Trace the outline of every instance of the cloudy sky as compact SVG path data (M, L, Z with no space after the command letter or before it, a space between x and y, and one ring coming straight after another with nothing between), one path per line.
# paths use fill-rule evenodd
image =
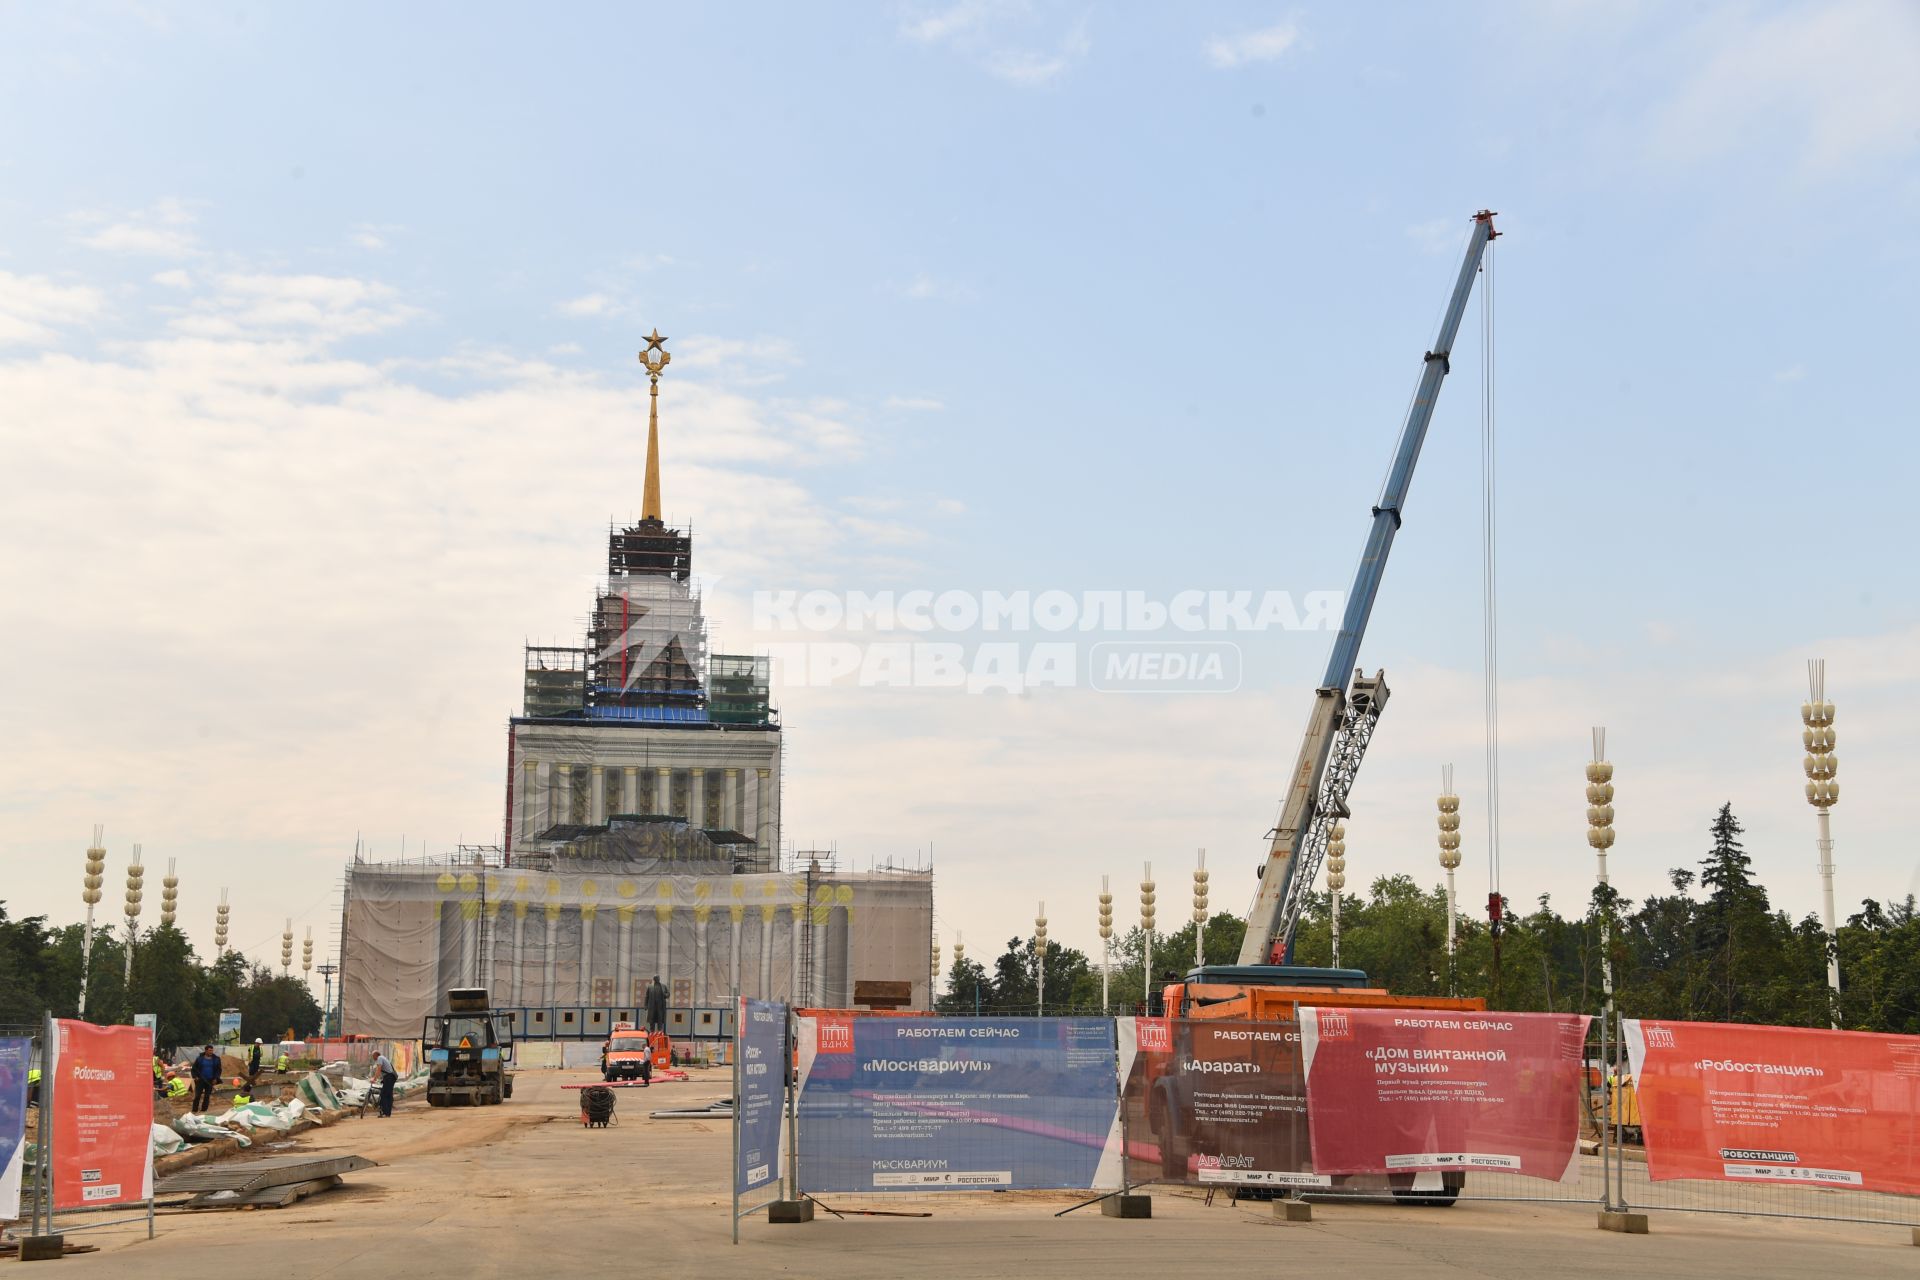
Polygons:
M983 641L1070 643L1076 678L1010 691L787 669L787 836L851 865L935 858L941 938L989 956L1047 900L1055 939L1090 946L1099 876L1112 874L1124 908L1148 859L1176 924L1196 848L1207 849L1216 906L1243 909L1330 637L1317 629L1126 635L1175 652L1194 638L1230 646L1238 687L1146 695L1092 688L1094 632L947 635L787 633L753 604L784 592L1283 593L1343 591L1473 210L1495 208L1503 890L1573 908L1591 883L1580 778L1590 725L1606 724L1619 779L1617 881L1638 897L1701 856L1712 811L1731 800L1774 900L1798 916L1819 904L1798 737L1806 657L1828 658L1844 795L1834 817L1842 904L1920 890L1905 790L1920 747L1920 600L1907 493L1920 459L1911 375L1920 267L1920 13L1907 3L1180 8L1011 2L846 7L565 6L10 5L0 12L0 890L10 913L76 917L86 836L106 824L113 885L132 842L181 866L183 924L205 950L219 886L231 887L238 945L267 959L289 915L331 947L341 869L358 835L382 855L496 841L523 642L575 643L612 521L637 515L646 426L639 335L658 325L675 356L662 391L668 515L691 524L719 650L951 640L978 666ZM1362 657L1395 688L1349 822L1349 876L1438 875L1431 815L1442 763L1459 765L1469 902L1488 882L1482 728L1480 316L1475 300Z

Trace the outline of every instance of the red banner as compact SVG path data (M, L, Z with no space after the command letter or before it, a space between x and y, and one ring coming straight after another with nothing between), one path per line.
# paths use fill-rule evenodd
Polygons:
M1920 1037L1785 1027L1625 1020L1624 1033L1641 1114L1650 1178L1789 1182L1920 1195Z
M1500 1171L1557 1181L1576 1179L1582 1069L1588 1018L1583 1015L1441 1012L1420 1010L1303 1008L1299 1010L1313 1166L1321 1174L1478 1170Z
M145 1028L125 1026L103 1027L72 1020L55 1020L54 1050L48 1069L53 1081L53 1185L56 1210L148 1200L152 1193L152 1032Z

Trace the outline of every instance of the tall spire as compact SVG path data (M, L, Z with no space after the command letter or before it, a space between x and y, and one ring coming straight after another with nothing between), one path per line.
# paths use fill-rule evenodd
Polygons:
M645 338L647 345L637 357L650 376L650 413L642 514L642 520L662 520L660 480L658 423L658 389L660 376L672 358L663 348L668 339L659 335L657 328Z

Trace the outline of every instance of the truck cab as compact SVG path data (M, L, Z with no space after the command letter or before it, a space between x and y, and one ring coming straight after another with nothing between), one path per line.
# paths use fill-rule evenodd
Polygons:
M485 989L452 989L447 992L445 1011L425 1018L422 1041L429 1073L427 1097L430 1106L498 1104L512 1095L512 1074L505 1068L513 1053L510 1015L490 1012L489 997Z

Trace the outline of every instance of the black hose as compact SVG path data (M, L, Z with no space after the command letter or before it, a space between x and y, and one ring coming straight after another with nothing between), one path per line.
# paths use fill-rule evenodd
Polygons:
M581 1091L581 1109L586 1125L604 1127L610 1123L615 1109L616 1098L613 1090L604 1086L590 1086Z

